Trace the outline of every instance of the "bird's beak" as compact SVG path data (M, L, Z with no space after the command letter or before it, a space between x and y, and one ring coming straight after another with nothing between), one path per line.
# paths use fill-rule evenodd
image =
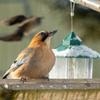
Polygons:
M53 30L55 31L50 32L49 35L50 36L54 35L57 31L58 30Z

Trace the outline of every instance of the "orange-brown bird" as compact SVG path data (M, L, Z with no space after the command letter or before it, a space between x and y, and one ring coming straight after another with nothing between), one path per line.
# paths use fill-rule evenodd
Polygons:
M49 73L53 66L55 62L55 57L53 52L50 47L50 45L51 37L58 31L56 30L55 30L51 32L49 31L42 31L38 33L35 35L30 43L27 48L24 49L18 56L7 72L6 72L2 78L3 79L17 79L21 78L30 79L36 79L44 77Z
M13 31L13 34L7 36L1 37L0 36L0 40L5 41L20 41L24 35L24 34L27 35L28 35L36 30L41 23L41 19L44 17L33 17L35 16L27 18L23 15L17 15L19 16L15 16L11 18L10 18L7 20L3 20L1 23L1 25L6 26L10 26L18 23L19 24L17 29L14 33Z

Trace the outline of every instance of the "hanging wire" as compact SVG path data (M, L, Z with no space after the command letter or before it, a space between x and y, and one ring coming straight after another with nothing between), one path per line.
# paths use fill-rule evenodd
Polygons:
M70 14L71 18L71 31L73 31L73 18L74 14L75 2L71 2L70 0L70 6L71 10Z

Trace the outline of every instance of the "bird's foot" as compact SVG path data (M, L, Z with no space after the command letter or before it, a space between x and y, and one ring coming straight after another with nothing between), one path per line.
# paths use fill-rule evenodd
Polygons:
M18 78L20 79L20 81L24 83L26 80L26 78L22 77Z
M42 76L44 77L40 78L45 80L46 78L49 82L49 77Z

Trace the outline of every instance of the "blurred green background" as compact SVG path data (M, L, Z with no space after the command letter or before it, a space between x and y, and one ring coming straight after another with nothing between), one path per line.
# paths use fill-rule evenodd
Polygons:
M27 47L31 40L34 35L38 32L43 30L52 31L56 29L58 30L57 34L54 35L51 42L51 48L55 48L56 46L60 45L62 39L64 39L69 33L71 29L70 28L70 7L69 0L0 0L0 21L7 19L13 16L20 15L33 16L31 15L37 16L44 17L46 18L42 20L42 24L41 25L36 32L32 34L29 36L25 36L22 41L16 42L6 42L0 41L0 77L2 76L11 65L16 58L19 53L25 48ZM75 9L74 24L74 30L75 34L79 36L83 41L82 43L87 46L96 51L100 53L100 27L99 29L100 23L100 13L92 10L90 9L77 4L76 5ZM93 78L100 78L100 59L94 59L93 70ZM0 36L4 36L10 34L16 29L17 25L9 27L5 27L0 25Z

